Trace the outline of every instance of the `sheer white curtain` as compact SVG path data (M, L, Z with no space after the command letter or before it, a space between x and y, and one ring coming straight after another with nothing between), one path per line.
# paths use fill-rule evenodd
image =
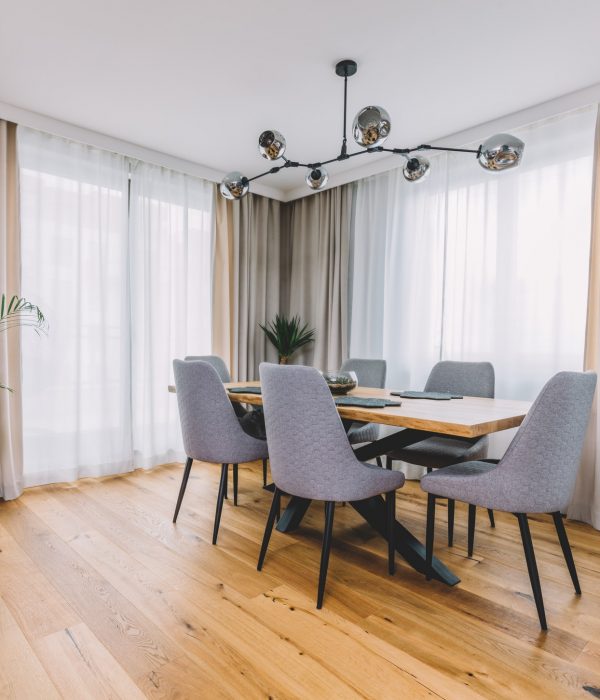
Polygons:
M405 188L401 170L395 170L357 182L355 217L352 238L350 356L370 358L385 357L388 363L387 385L399 388L419 387L424 384L430 368L439 359L441 338L445 199L446 171L444 158L439 160L424 188Z
M471 157L459 154L433 156L431 178L415 185L404 182L399 170L359 181L355 216L351 346L352 356L384 356L389 364L388 387L421 389L431 366L440 359L490 360L496 368L496 396L532 400L547 379L561 369L582 369L589 256L591 183L596 107L590 107L512 131L526 142L525 158L518 169L497 174L484 172ZM508 435L495 446L500 451Z
M136 466L148 467L183 458L178 412L175 397L166 392L167 385L172 382L172 359L190 354L211 354L211 257L214 232L213 187L210 183L153 165L137 162L132 170L131 189L131 257L133 445Z
M22 293L42 308L50 323L48 336L23 335L22 349L23 379L24 486L120 472L131 468L130 354L129 343L128 242L127 206L128 166L124 157L23 128L17 129L20 166L22 250Z
M51 326L47 337L23 337L24 486L110 474L153 465L182 456L175 398L167 393L173 357L210 351L211 250L213 233L211 185L201 180L140 163L133 163L121 156L21 127L18 131L21 187L22 293L43 308ZM131 192L127 181L131 170Z
M561 369L581 370L583 365L590 241L592 171L596 110L591 108L573 112L514 132L527 144L521 167L494 177L478 168L469 160L452 155L449 177L442 358L465 360L489 358L496 368L496 393L500 398L533 399L547 379Z

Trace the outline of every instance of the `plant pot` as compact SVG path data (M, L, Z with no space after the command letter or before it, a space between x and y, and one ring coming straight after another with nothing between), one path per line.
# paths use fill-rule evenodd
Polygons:
M282 365L287 365L289 362L289 357L285 356L280 356L279 359L279 364Z

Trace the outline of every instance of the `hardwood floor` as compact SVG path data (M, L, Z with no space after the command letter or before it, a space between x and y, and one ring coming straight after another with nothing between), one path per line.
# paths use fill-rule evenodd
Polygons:
M271 494L262 490L261 464L241 465L239 507L225 503L217 547L210 544L220 468L195 462L177 525L170 523L183 468L178 464L112 478L28 490L20 500L0 504L0 697L5 698L261 698L478 698L600 698L600 533L577 522L567 524L584 595L575 597L550 517L536 518L531 522L550 630L540 633L515 518L498 513L493 531L483 510L479 513L473 560L466 557L466 509L457 504L454 548L445 547L445 509L439 504L436 554L463 579L454 589L425 579L399 561L395 578L387 575L385 542L349 507L337 507L332 554L323 611L315 609L323 514L322 504L313 504L300 530L287 536L274 531L262 574L256 571L257 557ZM425 500L417 484L410 483L398 494L397 517L420 537L424 536Z

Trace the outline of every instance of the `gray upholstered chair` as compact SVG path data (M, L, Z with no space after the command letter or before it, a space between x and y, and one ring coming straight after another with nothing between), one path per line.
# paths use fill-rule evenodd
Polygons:
M223 383L227 383L231 382L231 378L230 373L224 361L220 356L214 355L195 356L191 355L184 358L185 361L203 361L208 363L216 370L219 377Z
M241 426L219 375L212 365L204 361L174 360L173 365L184 447L187 458L173 519L176 522L189 477L193 460L221 463L221 477L217 502L212 543L216 544L222 509L226 492L229 464L233 465L234 504L237 505L238 480L238 464L268 458L267 443L248 435Z
M384 388L385 384L387 367L385 359L370 359L350 358L343 362L340 371L352 371L356 373L359 386L375 388ZM372 423L366 423L354 422L346 433L351 444L355 444L376 441L379 437L379 426ZM377 460L380 465L380 459L378 456Z
M427 468L427 472L461 462L482 459L487 456L488 442L487 436L473 439L454 437L434 436L399 450L389 453L386 459L386 467L391 470L393 460L399 460ZM432 369L425 386L425 391L450 393L466 396L493 398L495 390L495 377L493 365L488 362L471 362L443 361L437 363ZM449 498L448 503L448 547L453 545L455 503ZM495 526L493 511L488 511L491 527ZM469 556L472 556L472 538L468 537Z
M282 366L263 363L259 366L272 475L276 486L258 561L258 571L262 568L282 492L305 499L325 501L325 522L317 600L317 609L322 607L331 542L335 503L361 500L386 493L389 573L394 574L395 537L395 490L404 484L404 475L359 462L350 445L330 391L324 379L316 369L302 366Z
M469 503L469 514L474 523L476 506L513 513L518 519L527 566L541 627L547 629L542 594L532 541L527 518L528 513L551 514L576 593L581 593L573 557L561 516L570 499L576 478L597 379L594 372L560 372L548 381L534 403L502 459L495 463L478 460L451 466L424 476L420 485L428 494L426 554L430 572L433 553L435 506L437 496Z
M214 355L207 355L203 356L185 356L184 361L203 361L209 363L217 372L222 382L227 383L231 382L231 378L230 373L224 361L220 356ZM247 417L250 412L240 403L236 401L232 401L233 410L238 418L243 419ZM267 485L267 459L263 459L262 463L263 477L263 486Z

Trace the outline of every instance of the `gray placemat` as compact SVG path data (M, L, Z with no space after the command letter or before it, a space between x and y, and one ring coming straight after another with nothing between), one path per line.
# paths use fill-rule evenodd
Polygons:
M249 387L236 387L228 388L228 391L231 393L254 394L261 395L261 387L251 386Z
M383 408L387 406L401 406L401 402L387 399L358 397L354 396L339 396L334 398L337 406L353 406L369 408Z
M410 391L400 391L396 392L392 391L391 395L399 396L403 398L416 399L443 400L458 399L462 399L464 396L443 392Z

